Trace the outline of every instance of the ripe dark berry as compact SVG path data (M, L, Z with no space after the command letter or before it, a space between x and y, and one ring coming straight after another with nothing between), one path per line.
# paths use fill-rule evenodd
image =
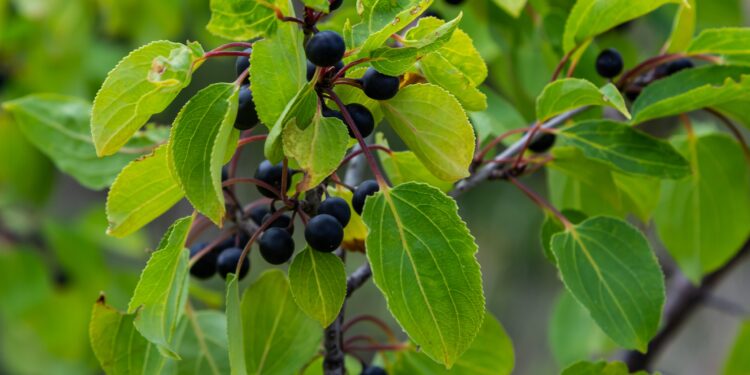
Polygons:
M372 114L367 107L357 103L353 103L345 106L352 118L355 125L363 138L369 136L373 132L375 124L373 115ZM349 134L351 138L355 138L355 135L349 127Z
M250 57L248 56L238 56L235 63L236 73L238 77L244 73L248 68L249 70L250 62ZM248 48L242 51L249 54L252 53L252 48Z
M360 374L363 375L387 375L387 372L383 368L376 366L369 366Z
M224 241L217 245L214 249L215 253L219 253L224 250L229 248L234 247L244 248L251 238L248 235L241 231L239 234L231 236Z
M343 227L335 217L327 214L319 214L311 219L307 224L305 231L305 238L308 244L312 249L323 252L331 252L340 246L344 235Z
M355 190L352 200L352 205L355 211L360 215L361 215L364 207L365 201L367 197L373 195L379 191L379 187L378 183L374 180L366 180L359 185Z
M253 207L250 211L250 217L256 225L262 225L263 220L266 215L270 212L269 208L266 206L255 206L257 207Z
M291 257L294 251L295 244L290 234L285 230L281 228L268 228L261 236L259 240L259 244L261 256L270 264L277 265L287 262Z
M315 75L316 65L308 60L307 65L306 75L307 81L311 81ZM329 77L341 70L344 66L343 61L340 61L334 65L333 68L328 71L326 75Z
M254 178L260 180L273 187L277 190L281 189L283 174L283 167L281 162L273 166L268 160L264 160L259 166L255 173ZM270 198L277 198L275 194L269 190L261 186L257 186L258 191L263 195Z
M239 130L247 130L253 128L259 121L254 102L252 93L248 84L241 86L239 93L239 102L234 127Z
M290 216L286 215L281 215L274 220L274 222L269 225L268 228L281 228L287 230L291 234L293 234L293 226L291 226L292 221ZM270 213L266 214L262 220L261 224L266 223L272 217L272 213L268 212Z
M691 60L684 58L682 59L676 60L660 66L656 69L656 75L659 77L663 77L670 76L676 73L685 69L689 69L695 67Z
M323 107L322 112L323 117L332 117L340 119L345 125L346 123L342 113L339 111L334 110L327 107Z
M312 36L305 47L306 55L309 61L318 66L324 67L333 66L343 58L346 48L344 40L338 33L331 31L322 31Z
M535 140L534 140L529 144L528 149L536 153L542 153L547 151L554 145L556 138L555 134L549 133L542 133L537 136Z
M343 1L344 0L331 0L330 3L329 7L329 11L333 11L337 9L342 5Z
M459 5L463 3L465 1L463 0L445 0L446 2L447 3L451 5Z
M393 98L398 93L400 82L399 78L383 74L372 68L369 68L362 78L363 91L369 98L377 100L387 100Z
M426 17L433 17L439 19L443 19L442 15L438 12L433 10L427 10L420 16L421 18Z
M229 170L228 166L223 166L221 172L221 178L222 182L226 181L229 177Z
M214 275L216 271L218 254L214 249L203 255L190 269L190 274L200 279L207 279ZM190 256L192 257L207 246L207 243L199 243L190 247Z
M242 253L242 249L236 247L232 247L222 251L218 256L217 261L216 268L221 277L225 279L229 273L235 273L238 264ZM250 267L249 259L246 258L243 262L238 277L241 281L247 274Z
M599 75L605 78L612 78L620 74L623 68L623 61L621 56L617 50L609 48L602 51L598 56L596 62L596 69Z
M318 209L318 214L325 214L330 215L336 218L342 227L346 227L350 220L351 216L351 211L349 206L347 202L343 199L339 197L329 197L323 201L320 205Z

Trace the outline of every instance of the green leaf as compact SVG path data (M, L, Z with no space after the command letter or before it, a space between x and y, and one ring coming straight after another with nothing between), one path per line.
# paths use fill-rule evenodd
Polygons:
M15 121L27 139L51 159L60 170L72 176L83 185L92 189L101 189L111 184L120 170L129 162L138 157L144 147L150 146L154 143L141 134L129 143L128 148L110 157L98 158L91 137L89 125L91 107L89 103L75 98L52 94L36 94L3 103L3 108L14 116Z
M168 150L166 146L160 146L151 154L128 164L120 173L108 192L106 208L107 218L109 223L108 234L117 237L124 237L136 231L161 215L183 198L184 194L175 180L169 172L167 157Z
M707 66L698 68L684 70L669 77L661 79L646 87L632 106L633 122L640 123L651 119L675 115L703 108L743 99L749 99L748 92L750 88L750 67L728 66Z
M623 172L651 176L667 178L680 178L689 173L687 161L668 143L636 130L628 125L608 120L592 120L578 123L562 129L559 133L570 144L580 149L589 158L604 162Z
M395 354L395 362L389 370L389 374L398 375L423 374L440 375L510 375L514 367L514 350L510 339L502 326L492 314L486 312L482 325L474 341L466 352L458 359L453 367L449 371L435 362L423 353L411 350Z
M583 44L588 40L616 26L649 13L665 4L674 3L681 3L685 0L578 0L572 9L566 23L563 38L563 49L566 53Z
M488 72L486 64L477 50L468 34L458 28L453 33L450 39L444 46L422 58L419 65L424 75L428 81L444 88L456 96L465 109L469 111L484 111L487 107L486 96L477 87L487 78ZM425 18L419 22L424 27L407 34L412 38L423 38L440 27L446 22L433 18Z
M329 9L330 1L328 0L302 0L305 6L325 13L329 13Z
M527 0L494 0L494 3L503 10L510 15L515 18L519 17L524 7L526 6Z
M248 374L245 356L245 350L242 307L241 306L237 276L231 272L227 277L226 282L226 291L227 289L226 302L227 332L228 342L228 354L231 371L231 375L244 375Z
M667 42L667 52L674 53L680 52L686 50L691 43L696 27L696 0L686 0L681 4L676 12L671 34L669 39Z
M599 216L585 220L552 237L552 248L564 283L573 296L586 308L602 330L620 346L645 352L649 341L657 331L665 298L664 278L656 258L643 234L627 223L615 218Z
M336 318L343 305L346 294L347 277L343 262L335 254L318 252L308 247L295 257L288 270L291 292L297 304L306 314L320 323L323 328L328 327Z
M178 350L181 360L175 362L178 374L204 374L221 375L230 373L229 363L227 353L227 319L221 312L210 310L196 312L189 309L182 319L178 328Z
M661 179L639 175L633 175L616 172L612 172L612 176L621 196L625 212L633 214L644 223L648 223L659 202L659 195L661 188Z
M591 318L587 310L576 301L565 289L557 298L550 322L550 327L548 333L550 348L557 363L563 367L567 366L577 361L583 360L601 355L614 345Z
M322 336L322 331L317 323L303 312L294 301L287 278L281 270L270 270L263 273L255 283L247 289L242 299L242 322L244 345L248 374L294 374L310 360L318 350Z
M750 233L750 213L747 209L750 205L750 172L740 146L737 142L727 136L714 134L679 141L676 148L690 161L691 175L681 180L663 182L661 198L654 217L659 237L684 274L693 282L698 283L703 275L720 267L738 251Z
M139 313L123 314L106 304L103 294L94 305L89 326L89 335L94 353L105 373L109 375L135 375L140 374L144 375L160 373L165 361L152 344L143 337L135 328L134 323Z
M367 256L371 264L374 282L385 296L390 311L409 336L430 358L451 368L462 354L469 348L481 326L484 315L484 300L480 270L475 255L477 247L465 224L458 215L456 202L434 187L419 183L405 183L390 189L383 189L373 197L368 197L362 217L369 230L366 240Z
M608 106L616 109L630 120L630 115L625 104L624 100L615 86L609 83L600 89L590 82L584 79L572 78L566 78L554 81L547 85L537 99L536 106L536 115L538 121L543 122L553 117L566 111L585 106Z
M330 118L322 117L319 112L313 120L311 125L302 130L296 126L286 126L282 132L284 154L297 162L304 173L304 177L296 186L297 192L303 192L315 187L337 170L346 153L350 138L348 134L347 127L342 121L336 118Z
M271 129L285 110L288 104L298 93L306 83L306 59L303 47L303 35L296 24L288 22L280 24L277 33L273 36L254 43L251 57L250 72L251 89L258 116L262 123ZM285 0L279 6L284 14L289 14L292 8ZM280 74L269 74L269 72L280 72Z
M178 323L183 313L184 307L187 300L189 251L185 247L186 239L194 217L186 217L177 220L166 232L157 249L152 255L142 273L128 307L128 313L140 312L134 323L136 328L144 337L157 346L162 354L173 359L180 359L174 349L173 337Z
M308 364L306 366L301 374L302 375L324 375L324 356L320 356ZM344 359L344 366L346 370L346 374L361 374L363 369L362 363L357 359L351 356L347 355Z
M750 54L750 47L747 46L750 41L750 28L716 28L702 30L700 34L694 38L687 49L687 53L692 54L711 54L734 55L746 55Z
M393 185L397 185L408 182L420 182L428 184L437 188L446 193L452 189L453 183L441 180L434 176L417 157L412 151L395 151L389 154L385 152L378 152L378 156L385 171L390 181ZM377 144L389 147L388 143L384 138L382 133L376 133Z
M486 110L481 112L470 112L469 116L477 134L477 138L481 144L490 139L498 136L510 130L528 126L527 122L524 118L512 104L493 90L486 87L482 87L482 91L487 96L488 106Z
M211 19L206 27L208 31L217 36L231 40L244 41L260 37L272 35L276 31L277 22L273 7L274 1L266 2L262 0L210 0Z
M237 132L232 126L237 113L238 87L231 83L215 83L204 88L186 103L174 121L170 137L168 158L171 170L187 198L198 211L220 226L225 212L224 196L221 184L221 169L227 154L232 152L237 143L229 145L231 138Z
M443 180L452 182L469 175L468 168L474 156L475 140L474 133L465 113L456 99L443 89L437 86L426 84L408 86L400 90L396 97L388 101L381 102L381 107L390 125L409 148L434 175Z
M750 345L750 321L745 321L740 327L732 348L728 357L724 365L723 375L742 375L750 373L750 356L747 355L747 350Z
M541 228L540 237L545 257L554 264L557 263L551 248L551 240L552 236L565 230L563 223L554 215L548 212L545 212L545 218ZM578 224L587 218L587 215L580 211L573 209L564 209L560 211L567 220L574 224Z
M91 131L98 156L111 155L121 148L148 120L151 116L164 110L184 87L190 83L192 72L200 63L203 51L199 44L193 43L187 45L166 41L156 41L137 49L121 60L109 74L97 94L93 104L91 122Z
M364 57L368 55L370 51L381 46L395 33L406 27L416 19L432 4L433 0L411 0L391 1L369 0L360 0L357 5L358 11L361 15L361 22L353 26L354 47L359 47L357 56Z
M609 362L601 361L597 362L581 361L572 365L564 370L561 375L631 375L626 365L622 362L617 361L615 362ZM638 371L632 375L648 375L647 371Z
M370 52L371 63L374 68L382 73L393 76L398 76L403 74L412 68L417 61L427 54L438 50L448 42L457 28L458 23L462 17L462 12L456 18L447 23L444 23L433 18L421 18L418 24L407 33L403 42L403 46L398 48L382 47L374 50Z
M313 80L302 87L295 97L291 100L269 132L267 139L264 146L264 153L266 157L270 162L275 163L281 162L284 157L284 144L283 139L284 129L290 126L294 126L303 131L309 127L319 109L318 102L318 96L315 90L315 80Z

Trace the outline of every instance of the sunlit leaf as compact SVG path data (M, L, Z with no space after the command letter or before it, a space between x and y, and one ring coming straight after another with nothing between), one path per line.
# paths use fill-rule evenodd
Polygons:
M215 35L231 40L244 41L258 37L269 36L276 30L277 20L272 7L273 1L266 2L261 0L210 0L211 17L206 29Z
M289 279L291 292L298 306L308 315L320 323L322 327L326 327L332 323L337 316L343 305L346 294L346 273L343 262L334 254L315 251L308 247L295 257L289 268Z
M537 99L536 108L537 121L543 122L557 115L570 110L585 106L608 106L616 109L622 113L626 118L630 118L630 115L625 104L624 100L615 86L610 83L600 89L587 80L574 78L567 78L557 80L547 85Z
M227 324L226 317L220 312L211 310L199 311L189 310L182 319L178 328L177 350L182 360L175 361L178 374L203 374L222 375L230 373L229 363L227 353Z
M750 47L747 46L750 41L750 28L717 28L715 29L708 29L702 30L700 34L694 38L687 49L687 52L691 54L711 54L734 55L745 55L750 54Z
M353 37L355 45L350 47L358 47L358 56L363 57L367 55L370 51L383 45L390 36L404 28L412 22L432 4L433 0L410 0L396 1L362 0L358 2L358 10L361 15L361 22L353 26Z

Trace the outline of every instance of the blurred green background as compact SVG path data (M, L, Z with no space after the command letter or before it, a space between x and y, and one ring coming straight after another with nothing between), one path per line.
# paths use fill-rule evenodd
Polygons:
M46 157L27 142L5 113L0 112L0 374L88 374L101 372L88 344L88 321L91 307L101 291L106 293L109 304L124 309L150 250L172 221L191 212L187 204L181 204L141 232L120 241L104 235L107 224L103 210L107 191L89 191L58 172ZM209 49L223 43L204 30L209 17L208 0L0 0L0 102L37 92L51 92L72 95L91 100L109 70L131 50L154 39L197 40ZM538 236L543 214L511 185L491 181L458 200L461 212L478 241L488 307L500 319L515 344L517 374L553 374L567 362L565 348L551 345L549 324L562 284L542 253ZM461 27L470 34L491 69L485 90L491 94L489 114L471 116L482 131L494 134L532 120L534 99L547 82L560 56L560 39L571 0L532 0L518 19L511 18L491 0L469 0L461 7L452 7L436 0L434 8L446 19L465 12ZM750 285L750 264L742 265L720 286L710 304L694 315L655 366L665 374L713 374L719 370L735 334L741 315L750 309L750 298L744 286ZM675 6L666 6L651 15L622 26L598 38L582 59L577 75L602 84L592 68L594 59L600 48L615 47L623 53L627 67L656 54L671 29ZM750 2L737 0L698 0L698 28L746 25ZM157 123L168 124L189 96L210 82L234 80L233 58L210 60L168 110L153 119ZM368 312L392 321L376 288L370 283L348 302L347 316ZM190 283L197 304L221 309L222 282L214 280L205 284ZM585 325L560 332L578 346L595 345L600 338ZM262 157L258 146L245 153L238 174L250 176ZM353 0L345 0L345 7L329 23L336 28L353 11ZM546 180L543 171L527 181L537 191L545 191ZM265 266L253 253L251 274L242 284L247 285ZM243 203L258 197L254 189L240 190ZM363 260L362 254L350 254L349 266L354 269Z

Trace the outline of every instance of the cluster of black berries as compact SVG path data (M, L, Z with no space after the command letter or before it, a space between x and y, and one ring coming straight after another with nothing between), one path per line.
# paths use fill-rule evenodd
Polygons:
M253 95L249 86L249 78L246 78L241 87L240 87L238 108L234 126L237 129L242 131L252 129L259 121L254 102L253 101ZM250 59L249 55L253 52L251 47L242 51L248 54L248 56L242 56L237 58L235 64L236 73L238 77L246 72L250 66Z
M250 239L245 233L240 233L215 246L197 260L190 269L190 273L194 276L201 279L208 279L218 272L222 278L226 278L227 274L235 272L241 256L243 248ZM190 254L191 258L208 247L209 243L199 243L190 247ZM241 280L248 273L250 266L249 261L247 258L242 265L238 276Z

